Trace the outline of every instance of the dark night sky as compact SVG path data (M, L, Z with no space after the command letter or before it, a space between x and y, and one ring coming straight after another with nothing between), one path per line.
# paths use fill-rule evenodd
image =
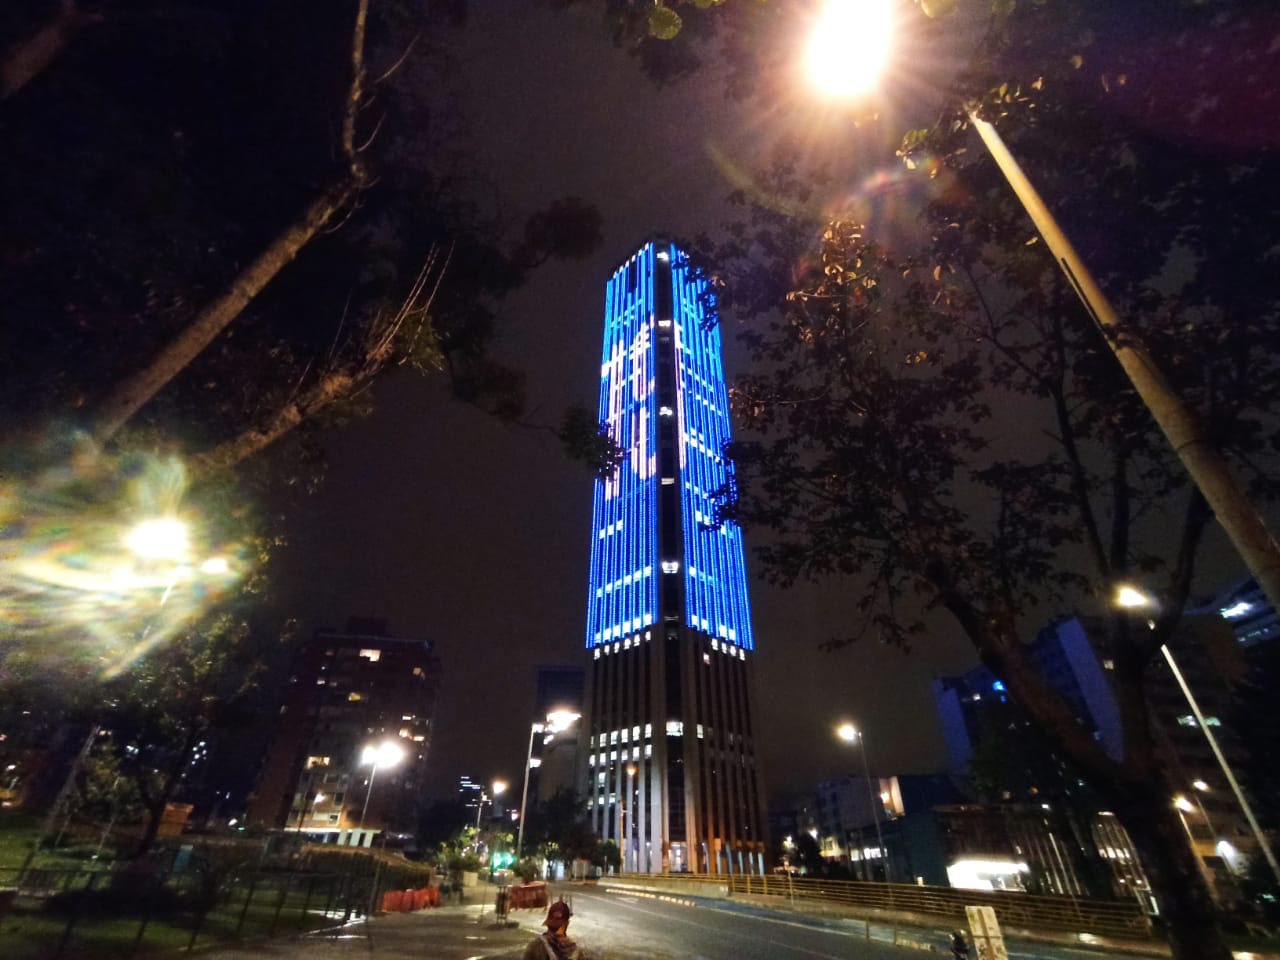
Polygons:
M582 467L567 461L549 432L503 426L446 398L442 383L390 376L376 390L377 412L368 421L328 434L331 476L294 536L285 579L301 585L289 599L304 628L342 625L349 615L384 616L398 635L430 638L444 661L445 682L438 712L430 789L440 795L462 774L519 783L532 711L534 669L538 664L582 662L592 478ZM526 369L534 418L553 423L570 401L596 405L604 282L617 264L655 232L685 235L714 230L730 214L724 202L739 172L764 167L774 138L789 133L817 153L841 158L836 171L850 185L839 199L859 199L858 184L870 220L904 230L916 215L901 191L882 189L904 176L890 144L897 132L929 120L929 85L899 83L919 111L912 117L901 104L882 104L881 141L819 116L821 111L785 94L774 105L742 107L727 103L714 76L659 91L606 39L594 12L554 14L537 4L475 5L457 48L463 109L479 173L500 185L514 220L560 196L574 194L597 206L604 218L604 244L586 261L548 264L507 305L501 354ZM821 640L851 631L853 587L838 583L783 592L756 579L753 597L757 642L757 710L767 789L775 795L811 788L818 778L854 771L860 762L832 736L837 719L854 719L866 732L873 767L886 774L940 770L944 751L928 685L934 675L964 670L977 660L958 630L944 620L908 654L869 640L832 654L818 650ZM725 333L729 374L742 368L731 330Z
M406 376L390 378L377 389L377 411L370 420L328 435L331 474L310 518L301 523L287 562L301 588L293 602L304 627L339 626L352 614L386 617L396 633L435 641L446 676L433 749L432 791L444 791L460 774L517 781L522 769L537 664L581 662L592 477L580 466L567 461L549 432L505 427L444 397L442 386ZM604 219L604 244L589 260L548 265L510 302L501 352L525 366L534 413L550 423L570 401L596 404L604 283L614 267L655 231L686 236L722 223L731 182L715 155L734 157L746 169L765 162L770 133L722 98L717 83L707 78L659 91L605 38L593 13L556 15L532 4L475 7L456 54L463 67L464 110L482 173L500 184L513 210L527 211L565 194L576 194L599 207ZM757 704L766 777L771 791L810 786L816 778L856 768L830 731L837 718L851 717L866 728L873 765L887 772L929 771L941 763L942 748L928 687L932 674L968 667L974 656L953 634L928 639L911 655L870 642L835 654L817 650L820 640L848 628L848 591L836 587L781 592L757 581L753 596L758 643ZM739 365L727 336L729 371Z

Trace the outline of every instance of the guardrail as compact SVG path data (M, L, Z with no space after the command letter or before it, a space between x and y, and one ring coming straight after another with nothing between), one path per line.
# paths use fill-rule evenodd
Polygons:
M665 874L652 876L664 883L696 885L711 881L727 886L730 896L755 896L865 910L916 914L959 926L965 925L965 905L993 906L1002 927L1077 933L1124 938L1149 938L1151 922L1136 902L1111 901L999 891L992 892L963 890L945 887L835 880L779 875L733 875ZM638 880L645 875L630 874L624 876Z

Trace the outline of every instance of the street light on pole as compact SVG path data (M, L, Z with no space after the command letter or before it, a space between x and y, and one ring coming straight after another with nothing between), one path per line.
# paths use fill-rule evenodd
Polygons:
M362 841L365 821L375 778L379 768L393 767L403 760L406 752L402 746L390 739L377 745L367 745L362 749L360 766L371 765L371 770L359 824Z
M475 844L477 852L480 850L480 833L479 835L483 807L486 802L492 804L495 798L505 791L507 784L501 780L496 780L491 783L492 797L486 794L481 790L479 799L477 805L477 815L475 828L477 832Z
M1228 783L1242 812L1252 831L1256 841L1276 880L1280 882L1280 865L1266 835L1262 829L1231 767L1169 647L1165 643L1160 650L1178 686ZM1115 601L1118 606L1131 610L1154 609L1159 606L1154 598L1132 586L1122 584L1117 587Z
M521 858L529 784L533 758L532 753L535 735L539 733L548 733L553 736L564 731L580 718L580 714L569 710L557 710L548 712L545 723L532 723L527 752L519 816L516 855L517 861Z
M1280 546L1195 416L1169 382L1138 333L1123 328L1118 314L993 125L979 117L977 104L964 107L968 119L1039 232L1067 280L1098 328L1129 380L1246 565L1273 606L1280 610ZM864 62L873 62L878 72L885 65L892 26L888 0L830 0L816 26L814 40L809 49L810 71L828 94L844 97L866 96L876 78L867 78ZM882 54L869 58L848 55L848 44L866 45L868 35L875 34ZM833 37L838 30L844 43Z
M883 803L877 791L873 789L865 740L865 735L850 723L843 723L837 729L837 736L846 743L860 743L864 769L864 776L875 827L880 857L883 861L886 882L889 882L889 868L888 851L884 844L877 805Z

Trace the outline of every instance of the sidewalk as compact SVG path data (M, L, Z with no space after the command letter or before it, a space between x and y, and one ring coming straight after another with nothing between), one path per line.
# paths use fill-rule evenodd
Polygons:
M496 924L493 901L498 888L482 884L469 893L462 905L453 904L411 913L395 913L376 916L370 922L360 921L295 938L197 951L202 960L345 960L367 955L382 960L467 960L478 957L518 958L528 942L542 930L540 924L545 915L545 909L511 911L506 925Z

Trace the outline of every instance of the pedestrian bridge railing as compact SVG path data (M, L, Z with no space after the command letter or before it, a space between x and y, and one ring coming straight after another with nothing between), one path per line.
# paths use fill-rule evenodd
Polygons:
M1136 901L1113 901L1001 891L974 891L945 887L835 880L777 874L761 875L735 875L664 874L651 877L665 884L688 884L694 897L693 887L711 882L724 886L731 897L765 897L800 904L835 906L857 911L881 911L911 914L964 926L966 905L993 906L1003 928L1091 934L1098 937L1147 938L1151 932L1149 919ZM625 874L633 882L642 882L646 875Z

